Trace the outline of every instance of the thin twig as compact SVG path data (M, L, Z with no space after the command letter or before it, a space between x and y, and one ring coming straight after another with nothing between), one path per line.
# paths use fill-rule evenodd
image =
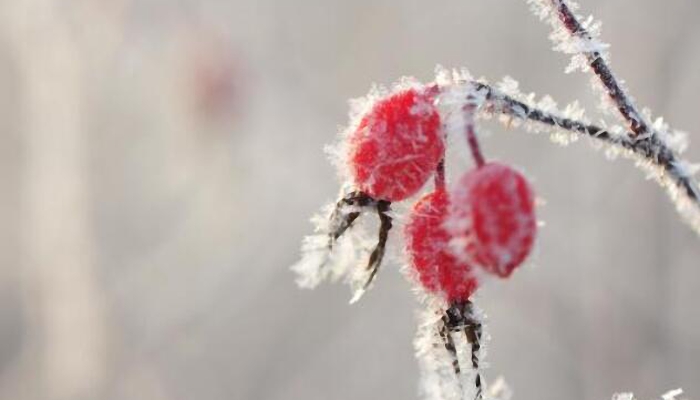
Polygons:
M486 163L478 141L475 130L474 115L477 106L472 95L467 98L467 102L463 109L465 117L465 126L466 136L471 152L473 158L477 167L481 167Z
M621 86L604 59L603 55L598 50L594 50L581 53L586 57L589 65L604 87L608 96L615 103L616 107L629 126L631 137L643 137L654 134L632 101ZM551 0L557 12L559 19L566 30L573 36L585 41L592 41L593 37L583 26L572 11L565 0Z

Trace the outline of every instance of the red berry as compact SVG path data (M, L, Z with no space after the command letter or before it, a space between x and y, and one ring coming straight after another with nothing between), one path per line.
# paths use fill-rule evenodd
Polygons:
M439 190L425 196L414 206L405 230L408 251L412 265L425 289L434 293L442 292L449 302L467 301L477 288L478 284L470 265L457 259L451 252L449 248L450 235L443 226L449 212L449 200L446 191Z
M448 228L458 241L457 252L460 257L471 264L483 267L488 272L506 278L521 264L531 251L536 233L536 221L534 209L534 196L533 191L524 176L509 166L497 163L489 163L466 174L459 182L458 188L453 195L453 203L451 220Z
M444 152L444 139L439 115L430 95L415 89L408 89L393 94L377 102L361 120L358 127L350 136L349 166L357 188L376 199L391 201L403 200L417 192L425 183L434 171Z

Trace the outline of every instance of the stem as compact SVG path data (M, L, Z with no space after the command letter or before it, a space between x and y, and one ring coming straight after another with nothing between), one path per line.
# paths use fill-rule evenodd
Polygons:
M445 159L443 155L443 159L438 163L436 170L435 177L435 186L436 190L446 190L445 163Z
M631 132L629 133L630 137L635 137L653 133L629 97L622 88L599 51L591 51L583 53L586 57L589 65L604 87L608 96L615 104L617 109L623 118L627 123ZM564 27L571 35L586 41L594 40L589 32L584 28L564 0L552 0L552 4L556 8L558 16Z
M481 348L482 328L481 322L477 318L474 311L474 307L472 301L467 301L464 306L466 323L464 329L465 335L471 346L471 356L472 366L476 374L475 379L476 394L475 399L480 400L483 398L482 393L483 389L479 367L479 362L478 355Z
M467 104L463 108L465 115L465 126L467 141L471 151L472 156L478 168L482 167L485 163L484 157L482 152L475 132L474 113L476 108L473 97L471 95L468 97Z
M474 305L470 300L453 302L443 315L442 324L446 328L448 336L452 332L458 332L463 331L468 342L471 348L471 361L475 376L474 382L476 391L474 400L483 400L482 390L483 391L478 355L481 348L482 325L475 312ZM443 336L447 350L453 357L453 363L456 375L459 381L460 372L457 355L455 348L454 343L448 343Z

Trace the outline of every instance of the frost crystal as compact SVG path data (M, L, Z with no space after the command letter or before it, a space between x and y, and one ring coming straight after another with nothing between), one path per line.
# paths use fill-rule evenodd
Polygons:
M599 40L602 23L590 16L580 22L582 29L575 35L571 34L562 23L558 15L558 7L565 5L574 12L579 6L572 2L567 2L563 0L528 0L532 11L539 19L548 21L552 28L550 38L554 44L552 49L572 56L571 60L565 71L569 73L578 70L586 72L589 68L590 57L608 59L607 51L609 45Z
M369 224L361 218L334 244L331 252L329 248L329 217L335 204L328 204L321 212L312 218L315 228L315 233L304 238L301 251L302 255L300 260L290 268L297 274L296 282L302 288L311 289L328 280L335 282L341 279L351 286L353 294L352 301L357 301L364 291L362 287L368 276L367 269L361 267L367 264L368 253L376 239L370 239ZM353 212L354 208L345 208L343 212Z
M679 396L683 394L683 390L679 388L680 389L671 390L661 396L662 400L676 400ZM625 392L627 393L618 393L612 396L612 400L635 400L633 393Z
M612 396L612 400L634 400L634 396L633 393L625 392L627 393L617 393Z
M653 132L657 135L658 139L664 142L671 149L680 154L686 151L689 144L688 137L686 132L672 130L662 117L657 117L651 125ZM650 111L645 110L644 113L647 120L652 120Z
M452 360L438 331L444 304L433 298L427 298L425 309L419 314L419 325L414 345L419 362L421 373L419 392L422 398L429 400L474 400L476 393L475 380L476 372L467 366L471 365L470 360L471 348L464 335L453 334L459 362L462 367L460 375L456 377L452 364ZM487 399L502 400L510 400L510 391L503 382L493 390L487 387L485 394ZM485 345L488 340L487 334L481 340L481 349L477 355L481 360L485 355ZM483 321L485 317L481 311L477 309L477 318Z
M679 396L683 394L683 390L679 388L677 389L668 391L668 392L662 395L662 399L665 400L674 400Z
M324 211L311 218L315 226L315 234L305 237L302 243L302 258L290 268L297 273L297 284L303 288L314 288L325 280L331 280L335 281L343 277L347 277L353 270L353 266L359 263L359 250L363 247L361 238L352 231L343 240L339 241L331 253L328 248L329 238L329 232L328 219L334 204L324 207Z
M556 103L551 96L545 95L538 101L535 93L524 94L520 92L518 82L510 77L505 77L497 86L498 90L492 88L486 101L491 107L483 107L479 116L483 118L489 118L493 116L494 111L499 112L499 120L509 128L516 127L523 127L526 131L534 133L547 133L555 144L567 145L580 139L580 134L557 124L557 120L569 119L585 124L589 123L585 116L585 111L577 101L567 105L563 110L559 110ZM532 119L531 114L534 111L551 118L556 123L550 124L544 124ZM513 102L514 99L519 103Z
M487 392L485 398L492 400L511 400L513 396L513 392L506 382L503 377L498 377L495 381L488 386Z

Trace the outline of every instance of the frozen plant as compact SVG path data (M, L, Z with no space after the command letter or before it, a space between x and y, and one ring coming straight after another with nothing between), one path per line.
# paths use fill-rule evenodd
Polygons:
M422 372L421 395L428 399L510 399L510 392L502 381L488 387L481 376L480 363L485 354L484 313L473 303L473 296L487 275L506 279L526 260L534 244L537 232L534 189L523 175L510 165L488 161L480 149L477 131L477 119L493 118L528 131L549 133L553 141L566 145L584 136L612 157L620 155L631 159L666 188L684 221L700 234L700 193L692 176L697 168L678 156L687 146L684 134L672 130L660 117L652 123L648 113L639 111L608 65L607 45L599 40L600 24L591 17L585 19L574 13L578 6L566 0L527 0L535 14L551 24L554 48L573 57L565 72L580 70L592 73L609 118L617 115L619 122L590 123L577 102L560 109L549 95L537 100L534 94L522 95L515 80L507 77L497 86L473 78L466 70L450 71L438 67L435 81L423 84L407 77L390 88L374 87L367 97L353 102L349 125L330 152L342 182L338 203L328 206L317 220L316 234L304 240L302 260L291 268L298 273L299 286L311 288L328 279L349 281L353 291L351 302L356 302L373 283L387 251L391 228L401 224L402 251L392 257L407 265L407 273L423 306L415 345ZM464 135L475 166L449 185L445 162L447 136ZM376 214L378 218L377 238L372 240L363 214ZM409 207L402 205L413 200L426 186L430 188ZM676 398L681 392L677 390L663 395L664 400ZM617 394L614 399L632 399L632 394Z

